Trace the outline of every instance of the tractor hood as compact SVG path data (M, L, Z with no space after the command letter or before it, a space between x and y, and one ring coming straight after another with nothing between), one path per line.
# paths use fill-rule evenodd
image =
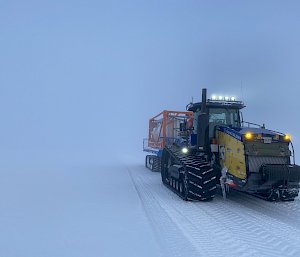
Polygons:
M279 142L289 143L291 140L290 136L279 132L277 132L263 128L244 127L239 129L240 128L232 128L225 126L218 126L217 129L226 133L239 140L240 141L249 142L253 142L253 141L266 143Z
M289 143L291 140L290 136L279 132L277 132L263 128L257 128L243 127L239 132L242 136L245 142L246 141L253 141L251 140L258 141L262 141L265 143L278 142L282 142Z
M280 135L282 133L277 133L273 131L263 128L257 128L246 127L242 128L239 132L243 135L248 134L246 133L258 134L274 136L276 135Z

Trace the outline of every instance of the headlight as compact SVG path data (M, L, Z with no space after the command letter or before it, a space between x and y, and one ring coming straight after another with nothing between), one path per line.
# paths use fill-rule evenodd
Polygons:
M291 136L288 134L287 133L284 137L284 140L287 141L291 141Z
M183 147L182 150L181 150L183 154L189 153L188 152L188 148L187 147Z
M253 136L252 133L249 132L245 134L245 138L249 140L251 140Z

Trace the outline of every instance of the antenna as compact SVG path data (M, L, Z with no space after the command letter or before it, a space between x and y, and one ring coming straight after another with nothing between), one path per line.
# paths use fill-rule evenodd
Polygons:
M241 96L243 103L245 101L244 96L243 83L242 79L241 82Z

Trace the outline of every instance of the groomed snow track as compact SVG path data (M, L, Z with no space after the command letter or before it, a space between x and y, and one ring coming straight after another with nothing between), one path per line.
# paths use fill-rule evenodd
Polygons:
M237 192L231 193L226 201L218 194L213 201L205 202L185 202L162 184L159 173L153 173L141 166L128 167L128 171L148 219L152 227L158 242L162 250L163 256L278 256L300 256L300 202L298 198L293 202L267 202L249 195Z

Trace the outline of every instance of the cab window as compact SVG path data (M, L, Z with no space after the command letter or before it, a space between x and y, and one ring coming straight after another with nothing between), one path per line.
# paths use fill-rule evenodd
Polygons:
M210 108L209 111L209 136L213 138L214 130L215 126L220 125L224 125L234 127L240 127L239 111L238 109L218 108Z

